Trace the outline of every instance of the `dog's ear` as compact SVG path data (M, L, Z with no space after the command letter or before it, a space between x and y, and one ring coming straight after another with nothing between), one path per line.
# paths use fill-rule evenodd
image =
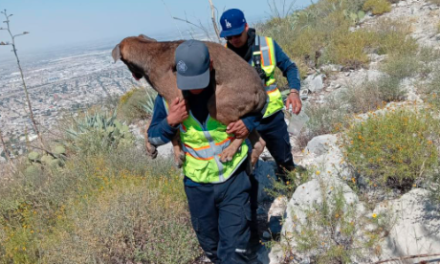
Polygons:
M155 42L157 42L157 40L149 37L143 34L141 34L137 37L150 41Z
M114 62L116 62L121 59L121 55L119 45L118 43L113 50L112 52L112 56L114 60Z

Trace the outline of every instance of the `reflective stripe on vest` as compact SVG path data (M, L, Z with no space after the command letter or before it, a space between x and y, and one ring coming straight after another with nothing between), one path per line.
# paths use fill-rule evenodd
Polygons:
M223 163L220 160L220 155L230 144L234 137L232 134L227 134L226 131L227 126L212 118L208 115L207 119L204 126L198 121L190 110L188 119L185 119L179 127L182 144L182 148L186 157L183 166L183 174L195 182L202 183L220 183L226 181L246 159L248 152L248 145L244 142L231 161ZM165 103L166 108L169 107Z
M261 58L262 70L266 73L267 79L265 85L266 85L265 90L268 95L269 99L269 103L263 118L266 118L276 113L281 110L284 106L281 93L277 87L275 77L276 59L275 52L274 43L272 38L266 37L256 36L255 44L259 44L260 48L260 52L256 51L253 55L260 53ZM254 66L253 61L252 62L252 66Z

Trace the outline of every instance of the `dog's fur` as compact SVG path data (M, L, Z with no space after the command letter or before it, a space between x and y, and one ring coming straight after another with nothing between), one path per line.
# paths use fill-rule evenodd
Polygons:
M233 52L216 43L210 42L204 42L209 50L215 73L215 95L208 100L208 108L211 116L222 123L227 125L239 119L249 113L255 113L262 110L266 102L267 96L259 76L251 66ZM175 59L174 58L176 47L184 41L159 42L143 35L125 38L113 49L112 54L115 61L120 59L125 63L136 79L144 77L151 86L169 103L176 98L183 98L181 91L177 88ZM243 141L235 138L220 156L223 162L231 160ZM264 148L265 144L256 131L250 138L255 146L252 155L252 163L255 163ZM173 140L175 159L181 166L183 157L180 147L176 140ZM155 147L146 140L147 150L153 157L157 154Z

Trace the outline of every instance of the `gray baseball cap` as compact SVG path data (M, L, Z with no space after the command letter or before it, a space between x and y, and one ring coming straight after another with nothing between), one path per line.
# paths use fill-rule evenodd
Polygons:
M177 74L177 85L180 90L190 90L206 88L210 81L210 55L207 46L203 42L195 40L189 40L180 44L175 51L175 59Z

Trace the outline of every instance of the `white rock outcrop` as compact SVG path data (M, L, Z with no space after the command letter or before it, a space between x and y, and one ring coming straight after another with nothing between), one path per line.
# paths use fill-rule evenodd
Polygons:
M430 194L428 190L416 188L397 199L390 201L385 201L377 205L373 212L379 214L385 210L392 210L395 219L395 223L392 228L388 236L381 245L382 251L381 260L421 254L432 254L436 253L440 254L440 213L438 205L434 205L429 196ZM411 263L416 262L414 259ZM418 259L420 262L422 259Z

